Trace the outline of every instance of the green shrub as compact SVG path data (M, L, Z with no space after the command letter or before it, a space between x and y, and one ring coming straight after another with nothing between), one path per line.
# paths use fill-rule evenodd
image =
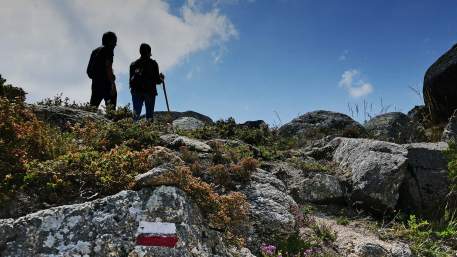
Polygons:
M139 150L159 144L159 135L158 130L154 124L147 122L135 122L131 119L126 119L115 122L107 122L109 123L101 122L87 122L83 125L77 125L72 128L72 131L78 139L82 140L82 144L95 150L100 151L108 151L117 146L125 145L135 150Z
M67 107L80 110L92 112L98 112L98 111L97 107L91 106L88 102L82 103L78 103L74 101L72 102L71 103L70 98L66 97L64 98L62 93L61 93L51 98L46 98L41 100L36 103L37 105L52 106L60 106Z
M32 161L26 165L26 173L23 180L23 189L37 192L41 200L50 203L63 203L71 201L80 197L81 192L85 192L93 194L97 193L101 196L113 194L128 188L136 175L143 173L152 168L147 159L152 152L151 150L133 151L126 146L114 148L107 152L100 152L92 150L85 150L66 154L55 159L42 162L38 161Z
M0 97L3 97L11 101L13 101L24 102L26 98L26 92L21 88L15 87L9 84L6 84L6 80L0 75Z
M327 242L332 242L336 240L336 234L331 228L331 227L325 224L321 224L315 223L312 226L312 228L319 239L320 241Z
M21 102L11 101L0 96L0 181L4 181L6 176L8 176L8 182L2 185L11 185L12 179L24 172L24 165L33 160L49 160L64 153L73 146L67 134L63 134L44 123L38 120L34 113Z

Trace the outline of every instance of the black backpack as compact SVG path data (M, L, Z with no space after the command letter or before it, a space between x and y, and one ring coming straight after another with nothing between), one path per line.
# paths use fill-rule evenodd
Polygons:
M97 60L98 56L102 49L103 48L98 48L93 51L92 51L89 62L87 68L86 72L88 76L90 79L94 79L95 75L97 71Z
M143 90L145 85L144 73L144 69L143 65L140 64L142 63L135 63L137 64L133 65L131 74L130 75L129 85L132 90Z

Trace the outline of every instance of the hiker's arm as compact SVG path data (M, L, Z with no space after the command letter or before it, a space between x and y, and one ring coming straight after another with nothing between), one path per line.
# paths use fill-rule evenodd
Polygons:
M164 77L163 73L160 73L158 64L156 63L155 62L154 69L154 74L157 79L158 77L158 84L160 84L164 81L165 75Z
M115 80L115 76L113 72L112 66L112 62L110 60L106 60L105 64L107 77L111 82L112 83L114 84Z

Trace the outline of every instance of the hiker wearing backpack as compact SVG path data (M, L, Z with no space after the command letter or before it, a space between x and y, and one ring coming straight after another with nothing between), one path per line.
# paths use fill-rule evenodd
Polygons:
M133 109L134 113L134 120L137 121L140 117L143 104L145 102L146 112L146 119L153 121L154 106L157 93L156 85L161 84L164 79L164 75L159 72L159 67L156 61L151 58L151 47L147 44L143 43L140 47L140 53L141 57L135 61L130 66L130 78L129 83L132 96Z
M102 46L92 51L87 69L87 74L92 81L92 92L90 100L90 105L98 108L102 100L104 100L107 107L116 109L117 93L115 82L115 76L112 67L115 47L117 42L116 34L110 31L103 34L102 41Z

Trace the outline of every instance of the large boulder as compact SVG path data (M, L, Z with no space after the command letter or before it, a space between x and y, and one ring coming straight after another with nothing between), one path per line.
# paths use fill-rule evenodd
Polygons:
M32 105L29 105L38 118L46 122L56 126L62 129L67 129L68 125L73 125L77 123L81 124L88 121L99 122L110 122L104 116L96 113L73 108L61 106Z
M336 138L332 140L338 143L333 155L333 161L339 164L341 168L347 169L350 174L349 182L352 188L350 195L350 199L354 204L362 206L379 213L395 210L399 196L400 188L407 173L407 150L402 146L395 144L386 142L366 139Z
M286 192L286 188L283 182L277 178L271 173L261 169L257 169L252 175L248 184L239 189L246 196L250 206L249 216L249 224L246 233L248 237L247 245L255 254L263 243L273 243L280 239L285 239L296 231L294 211L299 211L298 206L294 200ZM153 169L146 173L136 176L134 188L153 187L163 184L173 184L167 179L167 174L174 172L168 167L161 166Z
M5 257L22 256L157 256L240 256L235 254L242 253L242 256L252 256L246 249L235 251L225 244L221 233L208 228L199 209L186 194L177 188L164 186L153 189L143 189L139 191L124 191L112 196L86 203L57 207L33 213L15 220L11 219L0 220L0 255ZM178 240L175 247L141 246L137 238L145 222L161 222L160 232L165 231L164 227L174 226Z
M389 113L381 114L369 120L365 125L365 127L369 136L377 140L399 143L401 144L408 143L424 141L425 140L425 136L423 128L420 124L411 121L411 119L406 115L400 112L391 112Z
M350 137L358 137L365 134L365 128L357 122L347 115L335 112L320 110L307 113L294 119L290 122L280 127L279 131L282 136L300 136L314 139L329 135L345 136Z
M331 159L338 164L343 171L341 179L348 184L346 197L350 202L380 214L398 209L404 210L429 217L436 217L442 214L444 204L449 192L449 180L447 166L447 160L443 152L447 148L447 144L443 142L437 143L417 143L401 145L382 141L367 139L336 138L323 148L328 153L332 153Z
M209 117L205 115L193 111L177 112L173 111L169 112L165 111L157 111L155 112L154 113L154 119L158 121L164 121L171 122L177 119L184 117L191 117L199 120L205 123L206 124L212 124L213 120Z
M173 121L172 124L173 128L178 130L182 130L189 131L199 129L204 127L205 125L206 124L202 121L196 118L192 117L182 117Z
M320 204L337 203L344 203L345 189L339 179L335 176L329 174L321 173L299 169L290 164L285 162L275 163L270 165L271 172L285 184L288 194L292 196L294 200L300 203L316 203Z
M187 147L191 150L193 150L201 152L209 152L211 151L211 147L205 143L200 141L196 139L192 139L184 136L180 136L176 134L167 134L160 136L160 141L161 139L162 143L169 147L174 148L178 148L182 146L186 146Z
M443 208L446 202L446 198L449 193L449 188L450 184L447 167L448 161L442 152L448 148L447 143L442 142L438 143L418 143L406 145L408 162L408 172L404 183L402 186L398 205L402 209L408 210L432 218L440 217L445 208Z
M247 242L249 249L253 250L260 249L261 243L272 244L281 239L285 239L296 231L296 226L294 213L299 211L298 206L294 200L286 192L286 188L283 182L270 173L262 169L258 169L252 175L250 184L241 191L246 195L251 206L250 217L252 228Z
M431 115L432 120L436 123L445 123L457 108L457 45L454 45L451 49L444 54L432 65L427 70L424 78L423 95L425 104Z
M240 125L244 127L257 129L262 128L268 128L268 124L265 121L261 120L255 120L253 121L247 121L241 124Z

